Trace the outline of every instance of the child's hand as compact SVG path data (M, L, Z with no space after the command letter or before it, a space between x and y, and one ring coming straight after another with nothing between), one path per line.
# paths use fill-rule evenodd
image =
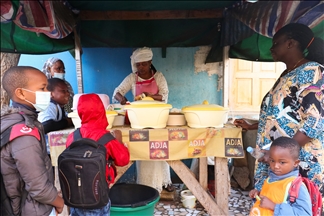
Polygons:
M260 192L258 190L254 189L249 192L249 197L252 198L256 198L256 195L259 195Z
M273 202L268 198L264 196L260 196L261 200L260 201L260 207L269 209L273 211L274 211L275 207L276 204Z

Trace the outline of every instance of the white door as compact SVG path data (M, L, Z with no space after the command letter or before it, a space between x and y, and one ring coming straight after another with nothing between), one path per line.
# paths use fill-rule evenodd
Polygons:
M272 87L276 80L285 69L285 64L278 62L259 62L249 61L237 59L230 59L229 93L229 107L234 115L237 115L247 117L254 116L259 114L260 106L262 100L264 96L270 89Z

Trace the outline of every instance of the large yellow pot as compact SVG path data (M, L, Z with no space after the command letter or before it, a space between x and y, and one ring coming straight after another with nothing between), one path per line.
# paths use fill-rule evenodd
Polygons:
M209 104L205 100L204 104L200 104L189 106L184 107L182 108L182 112L184 113L188 126L194 128L203 128L212 127L219 128L223 127L225 122L227 122L229 109L218 105L213 104Z
M142 100L133 102L129 105L125 105L124 109L127 110L127 114L132 128L142 129L143 128L165 128L168 119L169 113L169 111L172 107L172 105L157 101L151 100L146 100L144 97Z

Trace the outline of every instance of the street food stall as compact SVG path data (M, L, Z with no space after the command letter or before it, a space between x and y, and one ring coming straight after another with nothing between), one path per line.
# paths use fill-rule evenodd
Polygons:
M132 161L127 167L118 167L118 173L117 180L127 170L134 161L141 160L165 160L180 178L183 182L192 192L208 212L212 215L228 215L228 199L230 187L229 183L228 164L228 158L239 158L244 157L244 153L242 141L241 129L228 125L222 128L189 128L188 126L174 127L168 127L160 129L133 129L127 126L112 127L112 130L117 129L121 130L123 142L128 146L130 153L130 160ZM52 162L57 174L57 159L59 155L65 148L65 143L67 136L75 129L69 129L65 130L57 131L48 134ZM215 186L216 190L215 199L207 192L207 156L215 157ZM199 178L198 181L187 166L180 161L187 158L199 158L200 162ZM58 178L56 178L56 187L59 187Z
M120 130L122 133L122 141L129 148L131 162L127 167L119 167L117 179L129 168L134 161L166 161L183 182L192 192L208 212L212 215L227 215L228 211L229 182L228 165L228 158L240 158L244 157L241 129L231 124L227 124L228 114L228 109L219 105L209 104L206 100L201 104L184 107L181 112L170 112L175 110L171 110L172 105L163 102L155 101L149 97L145 97L140 100L135 101L123 106L114 104L109 106L107 100L100 99L106 109L106 116L108 123L107 130ZM66 146L66 140L69 134L75 130L71 129L57 131L48 133L48 139L53 166L57 168L57 159ZM207 191L207 157L213 157L215 161L215 188L217 188L215 195L215 200ZM189 168L180 161L183 159L190 159L192 158L199 158L200 165L198 181ZM124 116L126 111L130 126L126 123L118 126L113 126L117 116L112 116L108 109L118 110L119 116ZM73 113L68 114L72 117L75 128L79 128L81 124L76 105ZM171 120L175 116L183 117L184 121ZM80 95L74 96L74 104L76 104ZM57 183L56 187L60 187Z
M316 35L323 37L323 13L317 16L312 15L322 11L324 3L320 1L260 1L254 4L243 1L196 1L163 3L159 2L145 2L97 1L28 1L11 0L9 4L2 8L5 4L1 3L1 11L3 19L1 19L1 52L28 54L40 54L74 50L77 68L76 74L78 82L78 93L83 93L86 82L83 81L81 54L87 51L81 48L106 47L133 47L148 46L161 48L162 58L166 56L168 47L192 47L209 45L212 47L206 58L206 62L215 62L226 61L227 57L263 61L273 61L268 52L273 34L277 29L290 22L299 22L304 23L313 28ZM160 129L132 129L128 127L116 127L122 131L124 141L129 147L132 161L141 160L166 160L173 169L211 215L227 215L228 209L229 178L227 164L227 158L239 158L244 156L241 133L241 129L226 125L221 128L208 128L168 127ZM49 139L53 163L56 167L57 156L65 149L66 138L74 129L49 133ZM207 186L207 156L215 157L215 180L216 196L215 200L206 192ZM195 178L191 172L180 160L188 158L200 158L200 169L199 182ZM230 91L227 89L223 91L222 105L226 106L228 102L226 94ZM224 76L229 74L227 66L224 62ZM31 7L23 7L24 4L32 5L38 9ZM187 86L198 90L200 86ZM120 173L124 173L126 168L120 168ZM96 82L96 78L87 82ZM231 46L228 53L226 46ZM36 22L25 22L32 19ZM40 23L36 20L47 21ZM1 101L6 103L10 101Z

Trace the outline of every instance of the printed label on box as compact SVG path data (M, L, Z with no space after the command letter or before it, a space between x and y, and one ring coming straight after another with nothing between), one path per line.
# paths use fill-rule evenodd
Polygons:
M242 143L242 139L240 138L225 138L225 156L228 157L239 157L244 156L243 146Z
M130 130L129 133L129 140L132 141L149 141L149 130Z
M191 157L199 157L206 156L206 152L205 141L204 139L195 139L197 140L192 140L189 142L188 149L188 156Z
M184 140L188 140L188 133L187 129L176 128L174 129L170 129L168 130L169 136L169 140L171 141L175 141L179 140L183 141Z
M169 157L169 142L167 141L150 141L149 144L150 159L168 159Z

